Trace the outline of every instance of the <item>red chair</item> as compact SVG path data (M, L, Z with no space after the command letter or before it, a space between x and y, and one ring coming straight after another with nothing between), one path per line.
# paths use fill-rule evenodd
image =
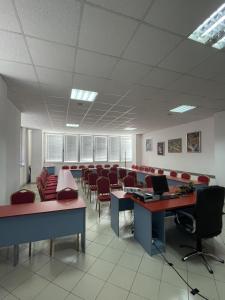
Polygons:
M109 170L107 169L102 169L102 171L101 176L106 177L108 178Z
M95 165L92 164L88 165L88 168L94 168L94 166Z
M35 200L35 193L29 190L25 189L22 189L12 194L10 198L11 202L12 205L16 205L29 203L33 203ZM31 257L32 245L30 241L29 244L29 257ZM26 228L23 229L26 230Z
M92 171L88 169L87 168L84 172L84 180L83 181L84 189L85 193L87 190L88 180L88 176L91 172L92 174Z
M135 187L135 180L133 176L128 175L124 177L123 180L124 187Z
M209 177L204 175L199 175L201 176L198 176L197 180L199 181L197 182L203 183L207 185L209 185L210 179Z
M133 171L131 171L127 173L129 174L127 175L134 177L135 183L135 187L140 188L144 187L143 186L143 184L137 182L137 172Z
M99 178L98 178L96 183L97 185L97 195L96 208L97 210L97 203L99 206L99 219L100 217L100 203L102 202L106 202L111 201L110 190L110 186L109 179L105 177L101 177Z
M96 165L96 168L102 168L102 166L103 165L100 164Z
M150 168L150 172L153 173L155 173L155 169L154 168Z
M85 165L81 165L80 164L79 169L85 169L87 167Z
M85 171L89 169L86 168L82 168L81 171L81 185L83 189L84 187L84 179Z
M119 166L119 164L114 164L113 167L118 168Z
M144 166L140 166L139 170L142 171L146 170L145 169L145 167Z
M114 172L117 173L117 168L115 167L111 167L110 170L110 172Z
M69 166L65 165L61 167L63 168L61 169L65 170L69 169Z
M182 179L190 180L191 177L189 173L182 173L181 176Z
M143 169L147 172L151 171L150 170L150 167L146 167Z
M98 167L96 170L96 172L99 177L102 176L102 172L103 168L102 167Z
M171 171L170 174L171 177L177 177L177 172L175 171Z
M124 169L120 168L119 171L119 180L121 180L122 181L125 176L126 178L127 173L126 169Z
M109 173L108 176L110 184L110 188L113 190L114 189L122 189L122 184L118 183L118 178L117 173L112 171L112 172Z
M42 183L41 177L37 177L37 186L41 200L42 201L46 201L55 200L56 198L56 189L55 185L54 187L49 187L45 188Z
M91 201L91 196L92 192L96 192L97 190L97 186L96 182L98 178L98 174L96 173L89 173L88 176L88 189L87 198L90 194L90 203Z
M163 175L164 174L164 170L162 169L158 169L158 173L159 175Z
M134 169L136 168L136 165L134 164L132 164L131 168Z
M72 165L74 166L70 166L72 167L70 168L74 170L78 168L77 167L76 165Z
M145 178L145 183L147 188L152 188L152 176L151 175L147 175Z
M72 189L68 187L62 190L57 193L57 200L62 200L73 199L77 199L78 196L78 192L77 191Z
M110 168L110 164L106 164L105 163L104 168Z

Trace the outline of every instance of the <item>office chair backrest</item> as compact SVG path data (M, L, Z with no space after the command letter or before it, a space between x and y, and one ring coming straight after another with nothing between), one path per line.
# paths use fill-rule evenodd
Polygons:
M216 236L220 234L222 230L222 215L224 202L225 190L223 187L217 186L211 186L201 189L197 190L197 200L195 209L196 229L196 233L197 237L202 238L208 238Z
M132 176L128 175L123 179L124 187L135 187L135 178Z

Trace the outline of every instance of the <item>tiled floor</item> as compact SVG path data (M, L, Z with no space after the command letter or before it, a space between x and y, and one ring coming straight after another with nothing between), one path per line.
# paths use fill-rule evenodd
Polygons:
M131 233L130 226L132 219L130 212L121 213L121 235L119 239L112 231L110 225L110 218L108 204L103 207L100 222L95 209L95 204L86 199L87 207L87 247L86 254L76 251L76 239L72 237L61 239L57 239L55 249L54 258L50 258L48 254L49 248L49 241L44 241L33 243L33 254L31 260L28 259L28 245L20 245L20 263L16 268L12 267L12 249L0 249L0 299L10 300L19 299L60 300L64 299L71 300L142 300L146 299L153 300L185 300L202 299L198 296L192 296L187 287L171 267L164 262L160 255L150 257L134 239ZM209 274L198 258L182 263L181 258L188 250L179 248L180 243L195 243L188 235L178 231L174 224L173 219L169 217L166 221L166 228L167 246L165 256L176 268L192 287L198 288L207 299L214 300L225 300L225 265L211 261L214 271L214 275ZM221 257L225 258L225 229L220 236L206 242L207 247ZM36 191L34 184L27 187Z

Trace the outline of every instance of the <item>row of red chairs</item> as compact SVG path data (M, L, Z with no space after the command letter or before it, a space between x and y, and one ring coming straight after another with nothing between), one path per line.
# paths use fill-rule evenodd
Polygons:
M112 166L109 164L102 165L100 164L95 165L91 164L87 166L85 165L78 165L80 166L74 165L70 166L66 165L62 166L62 169L83 169L87 168L91 169L96 168L109 168ZM116 168L120 166L118 164L114 164L112 167Z

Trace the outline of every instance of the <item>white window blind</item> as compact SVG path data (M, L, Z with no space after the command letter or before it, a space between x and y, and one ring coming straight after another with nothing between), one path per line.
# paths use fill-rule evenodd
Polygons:
M46 134L46 162L62 162L63 160L63 135L57 134Z
M107 161L107 137L105 136L95 136L94 139L94 160L98 162L103 162Z
M74 135L66 135L64 139L64 161L67 162L78 162L78 149L79 137Z
M80 136L80 162L93 162L93 136Z
M132 137L130 136L122 136L121 139L121 161L132 161Z
M119 162L120 160L120 138L119 136L115 136L113 137L109 137L108 140L108 151L109 161L112 162Z

